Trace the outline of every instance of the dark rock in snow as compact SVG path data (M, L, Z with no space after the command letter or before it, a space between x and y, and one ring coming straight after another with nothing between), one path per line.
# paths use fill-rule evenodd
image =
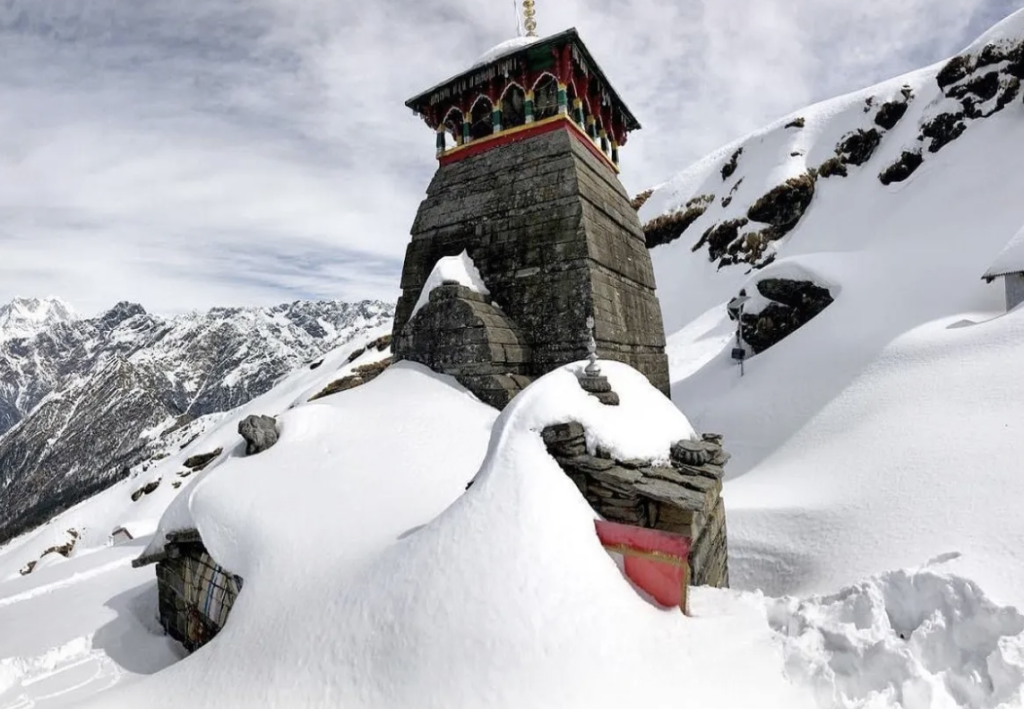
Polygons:
M846 163L859 166L867 162L874 153L881 141L881 135L877 129L859 130L845 137L838 145L836 151Z
M901 182L905 180L918 169L924 160L922 154L918 151L904 151L896 162L886 168L880 173L879 178L883 185L888 185L895 182Z
M744 340L757 354L773 346L794 332L816 316L834 301L829 290L809 281L797 281L785 279L765 279L757 283L758 291L772 302L758 313L745 314L742 319L741 333Z
M908 108L908 103L904 101L891 101L883 104L879 109L874 120L877 125L887 130L893 129L905 114Z
M208 453L195 455L190 457L184 461L183 465L193 471L201 471L211 462L223 453L223 448L219 448L214 451Z
M259 416L251 415L238 423L238 432L246 442L246 455L256 455L269 449L277 442L279 437L276 421L273 417L263 415Z

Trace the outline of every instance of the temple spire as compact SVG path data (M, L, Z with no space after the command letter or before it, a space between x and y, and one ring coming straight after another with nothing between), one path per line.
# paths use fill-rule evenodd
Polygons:
M535 0L523 0L523 8L524 24L527 37L537 37L536 33L537 25L536 21Z

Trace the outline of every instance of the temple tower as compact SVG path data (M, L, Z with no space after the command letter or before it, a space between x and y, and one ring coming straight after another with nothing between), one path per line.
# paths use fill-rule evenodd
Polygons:
M587 317L593 314L599 357L625 362L645 374L654 385L668 394L669 383L663 323L651 263L639 220L618 178L620 151L639 124L607 79L574 29L544 38L521 37L496 47L471 68L406 102L435 132L439 166L415 220L405 259L394 328L396 359L419 361L443 373L453 374L480 398L500 408L533 378L587 355ZM439 260L467 253L486 288L473 290L453 283L442 284L421 301L422 292Z

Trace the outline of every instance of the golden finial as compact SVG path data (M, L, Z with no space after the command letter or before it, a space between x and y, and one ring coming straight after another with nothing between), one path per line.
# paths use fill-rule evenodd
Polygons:
M537 37L536 33L537 25L536 21L535 0L523 0L524 25L526 30L526 36L531 37Z

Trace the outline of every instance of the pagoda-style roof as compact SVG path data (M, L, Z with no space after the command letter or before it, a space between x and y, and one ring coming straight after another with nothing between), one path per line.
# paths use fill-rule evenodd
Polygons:
M626 132L640 129L641 125L616 91L574 28L562 32L519 47L512 47L508 52L450 78L408 100L405 105L427 119L454 96L460 96L486 86L498 76L514 79L524 73L556 72L560 51L568 45L571 49L573 62L581 73L591 78L600 94L621 114Z

